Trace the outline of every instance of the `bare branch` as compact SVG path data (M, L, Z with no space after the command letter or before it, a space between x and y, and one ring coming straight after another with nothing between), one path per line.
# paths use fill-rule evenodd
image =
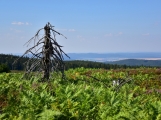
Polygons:
M51 28L52 31L57 33L57 34L61 35L67 39L64 35L58 32Z
M16 60L15 60L13 64L15 64L18 60L26 55L26 54L31 53L32 55L32 57L23 64L26 64L26 74L24 75L28 74L34 70L41 71L43 72L43 79L49 79L50 72L54 70L59 70L63 73L61 74L64 75L64 64L63 60L64 60L63 54L68 57L71 58L60 48L64 46L59 45L56 41L55 35L58 34L63 36L66 38L65 36L55 30L54 30L53 26L49 23L47 23L45 27L40 29L36 32L35 36L30 39L29 41L24 44L25 46L27 43L27 47L31 42L32 41L34 41L34 46L28 49L21 57ZM43 29L44 29L45 34L40 40L39 37L39 32ZM52 38L51 33L52 31L54 38ZM41 49L42 49L40 53L39 50ZM43 44L41 47L40 44Z

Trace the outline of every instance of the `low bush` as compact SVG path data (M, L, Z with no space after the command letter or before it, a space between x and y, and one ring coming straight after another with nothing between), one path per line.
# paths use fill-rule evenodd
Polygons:
M6 72L6 73L10 72L10 71L9 67L5 64L0 64L0 73Z

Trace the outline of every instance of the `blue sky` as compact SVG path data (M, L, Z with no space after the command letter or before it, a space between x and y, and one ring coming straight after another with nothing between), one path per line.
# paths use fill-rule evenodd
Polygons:
M0 53L24 53L28 48L25 46L23 46L30 38L34 36L38 29L43 28L48 21L55 26L55 29L67 37L67 39L61 36L57 35L57 41L60 45L64 46L63 49L66 53L100 53L123 52L161 52L161 0L58 0L28 0L24 1L20 0L1 0L0 3Z

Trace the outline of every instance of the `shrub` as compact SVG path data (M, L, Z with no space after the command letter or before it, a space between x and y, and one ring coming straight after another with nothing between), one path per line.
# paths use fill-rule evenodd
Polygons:
M5 72L7 73L11 71L10 70L9 67L5 64L0 64L0 73Z

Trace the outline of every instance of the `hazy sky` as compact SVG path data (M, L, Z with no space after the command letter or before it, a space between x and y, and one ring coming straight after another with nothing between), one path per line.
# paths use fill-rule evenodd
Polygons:
M66 53L90 53L88 52L97 53L122 52L161 52L161 0L1 0L0 3L0 53L24 53L28 48L25 46L23 46L30 38L34 36L38 29L43 28L48 21L55 27L55 29L67 37L67 39L61 36L57 35L57 41L60 45L64 46L63 49Z

